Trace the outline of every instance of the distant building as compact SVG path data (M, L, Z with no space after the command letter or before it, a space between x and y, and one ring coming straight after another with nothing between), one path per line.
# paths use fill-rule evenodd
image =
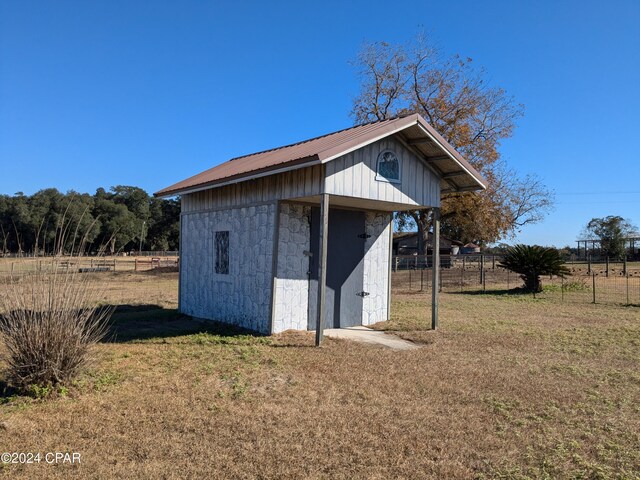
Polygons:
M393 255L416 255L418 251L418 232L395 232L393 238ZM440 236L440 253L444 255L458 254L460 249L463 245L463 243L444 236ZM433 250L433 244L432 235L430 232L427 239L426 250L426 254L431 254Z
M461 253L465 254L469 254L480 253L481 249L481 247L473 243L467 243L462 247L461 252Z

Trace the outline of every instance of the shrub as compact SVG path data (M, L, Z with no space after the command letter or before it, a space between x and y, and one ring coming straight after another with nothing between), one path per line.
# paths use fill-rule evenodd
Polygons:
M7 381L27 392L67 383L79 373L90 361L92 347L105 336L107 329L107 320L112 311L112 307L99 307L96 299L102 287L97 275L80 273L78 269L69 270L56 258L41 265L34 271L7 278L2 282L3 293L0 297L0 338L4 343L6 352L4 356L7 364Z
M564 262L559 253L556 249L543 247L535 245L532 246L519 244L508 248L504 258L499 266L519 274L524 282L524 287L526 291L537 292L542 292L542 284L540 280L540 275L554 275L563 276L571 274L570 270L564 266Z

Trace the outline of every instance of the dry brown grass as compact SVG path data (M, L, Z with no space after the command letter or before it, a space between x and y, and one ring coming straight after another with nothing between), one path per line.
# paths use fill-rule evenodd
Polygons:
M305 333L289 333L270 338L225 331L175 315L176 275L113 275L113 287L104 301L121 304L157 304L167 308L128 307L116 313L117 341L100 345L100 365L65 395L53 400L41 401L17 397L0 398L0 451L73 451L82 453L81 466L9 465L0 470L13 478L440 478L638 478L640 474L640 317L639 308L567 305L512 295L443 294L441 331L429 333L427 320L428 296L396 294L391 321L377 326L426 344L421 350L398 352L367 345L328 339L322 349L312 348L313 338Z

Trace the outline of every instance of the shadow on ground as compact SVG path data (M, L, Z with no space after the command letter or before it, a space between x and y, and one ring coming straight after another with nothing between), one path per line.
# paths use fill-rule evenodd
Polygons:
M4 380L0 379L0 405L9 402L21 393L18 390L10 385Z
M448 294L461 295L474 295L507 296L522 296L527 295L531 296L533 294L531 292L527 292L519 288L514 288L512 289L505 289L485 290L487 291L479 290L459 291L455 291L447 292Z
M167 309L157 305L145 304L143 305L117 305L111 318L109 329L105 342L110 343L118 343L142 341L163 343L170 338L198 334L203 334L217 337L221 337L220 343L235 343L234 338L239 342L246 343L247 337L263 338L265 336L252 331L213 321L196 319L179 313L174 309Z

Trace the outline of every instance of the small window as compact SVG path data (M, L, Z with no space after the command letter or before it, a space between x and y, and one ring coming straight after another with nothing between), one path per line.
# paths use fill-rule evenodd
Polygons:
M400 163L398 158L394 152L390 150L385 150L378 155L377 163L376 180L385 181L393 183L400 183L401 181Z
M215 233L215 273L220 274L229 274L229 231L219 231Z

